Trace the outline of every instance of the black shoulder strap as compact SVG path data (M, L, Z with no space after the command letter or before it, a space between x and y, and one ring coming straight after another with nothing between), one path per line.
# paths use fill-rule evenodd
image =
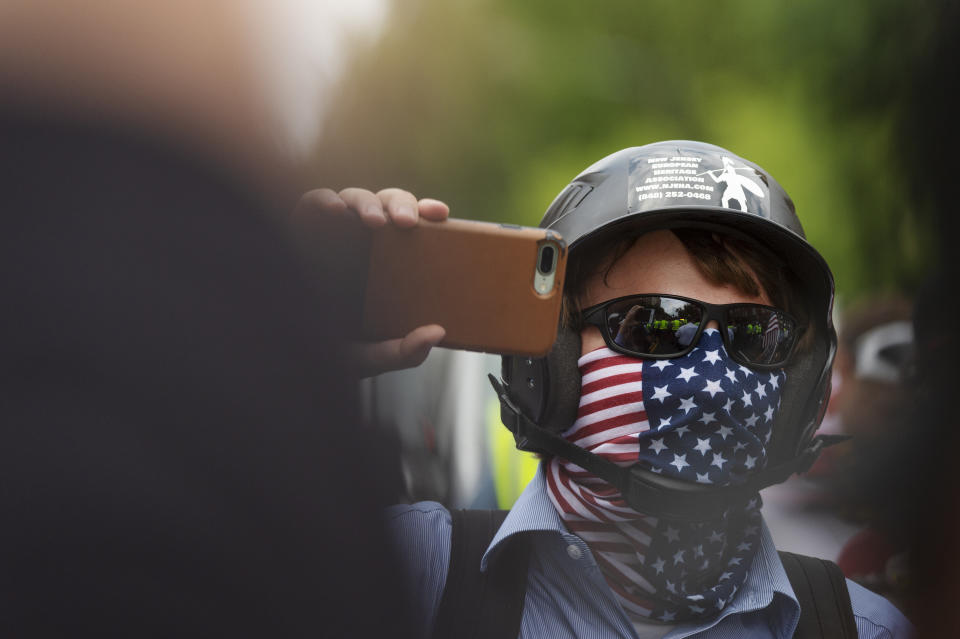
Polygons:
M495 564L488 566L487 572L481 574L480 563L483 555L507 514L505 510L451 510L452 532L450 561L447 579L432 633L432 639L514 639L518 636L524 603L529 555L525 539L514 540L498 554Z
M843 573L835 563L826 560L780 551L781 560L801 608L801 614L793 639L815 639L819 638L840 639L857 639L858 635L849 594Z

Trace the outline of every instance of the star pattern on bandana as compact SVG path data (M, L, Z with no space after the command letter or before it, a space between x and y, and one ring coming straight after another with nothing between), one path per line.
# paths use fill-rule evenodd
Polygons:
M644 396L656 396L656 401L645 404L652 430L639 434L639 459L656 472L703 484L723 485L745 480L747 474L766 465L765 445L769 440L785 376L782 371L757 371L731 362L718 330L706 329L697 348L682 358L674 359L668 368L649 361L643 370ZM713 615L734 597L759 546L759 497L742 510L726 514L720 521L683 524L660 523L650 540L646 563L640 572L651 582L658 585L651 617L665 622Z
M669 366L657 366L662 360L656 360L643 367L644 396L656 401L645 402L652 430L640 436L640 459L665 470L669 467L672 476L696 482L713 484L738 481L746 471L762 468L766 462L763 445L769 441L774 417L780 403L780 390L785 374L781 371L761 371L734 364L726 355L719 331L707 328L701 341L704 345Z
M647 556L649 559L640 573L645 575L649 573L652 582L663 585L655 598L656 604L650 616L661 621L674 621L708 616L723 608L734 596L746 577L747 570L760 543L760 519L759 500L753 500L743 512L735 513L729 512L717 521L674 525L661 522L651 540Z

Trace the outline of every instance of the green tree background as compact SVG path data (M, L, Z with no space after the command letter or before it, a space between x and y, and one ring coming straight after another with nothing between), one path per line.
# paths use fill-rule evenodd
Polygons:
M326 121L315 170L332 186L399 186L450 202L453 216L535 225L551 200L569 180L592 162L618 149L663 139L698 139L724 146L768 169L793 197L809 238L833 266L841 299L848 301L880 292L911 292L932 262L935 240L923 198L910 187L901 116L939 14L935 6L924 2L811 0L801 3L753 0L710 2L610 0L595 3L536 0L394 0L385 33L374 44L357 44Z

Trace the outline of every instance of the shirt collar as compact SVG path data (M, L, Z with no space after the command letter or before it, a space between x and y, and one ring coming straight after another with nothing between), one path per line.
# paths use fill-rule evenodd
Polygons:
M543 463L541 462L534 477L528 484L510 511L488 547L481 561L481 571L485 571L490 559L507 539L517 534L529 532L555 532L565 536L570 536L548 497Z
M746 580L731 602L727 603L720 615L708 621L695 624L679 624L669 637L680 637L712 627L727 616L757 611L770 606L776 595L782 610L783 636L788 637L792 635L800 615L800 608L767 527L763 522L761 532L761 546L754 559ZM490 560L506 540L515 535L528 532L554 532L566 537L574 537L566 529L548 497L543 463L540 463L536 474L520 496L510 511L485 552L481 562L481 570L485 571Z

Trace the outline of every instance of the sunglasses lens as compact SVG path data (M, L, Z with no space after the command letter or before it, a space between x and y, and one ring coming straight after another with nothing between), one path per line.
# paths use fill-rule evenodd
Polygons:
M604 321L609 340L627 352L639 356L654 356L667 357L678 355L688 349L697 334L705 313L702 303L666 296L634 296L610 303L605 309ZM727 306L726 311L727 324L726 339L732 358L748 365L779 366L787 362L798 337L798 328L792 318L777 309L750 304Z
M790 317L774 309L755 306L736 306L727 309L728 331L729 342L732 351L731 355L743 361L763 365L772 365L784 363L788 358L797 337L797 327Z
M703 315L701 307L694 303L679 299L660 296L636 296L612 304L606 308L606 326L610 339L624 349L639 355L669 355L678 354L687 348L696 334Z

